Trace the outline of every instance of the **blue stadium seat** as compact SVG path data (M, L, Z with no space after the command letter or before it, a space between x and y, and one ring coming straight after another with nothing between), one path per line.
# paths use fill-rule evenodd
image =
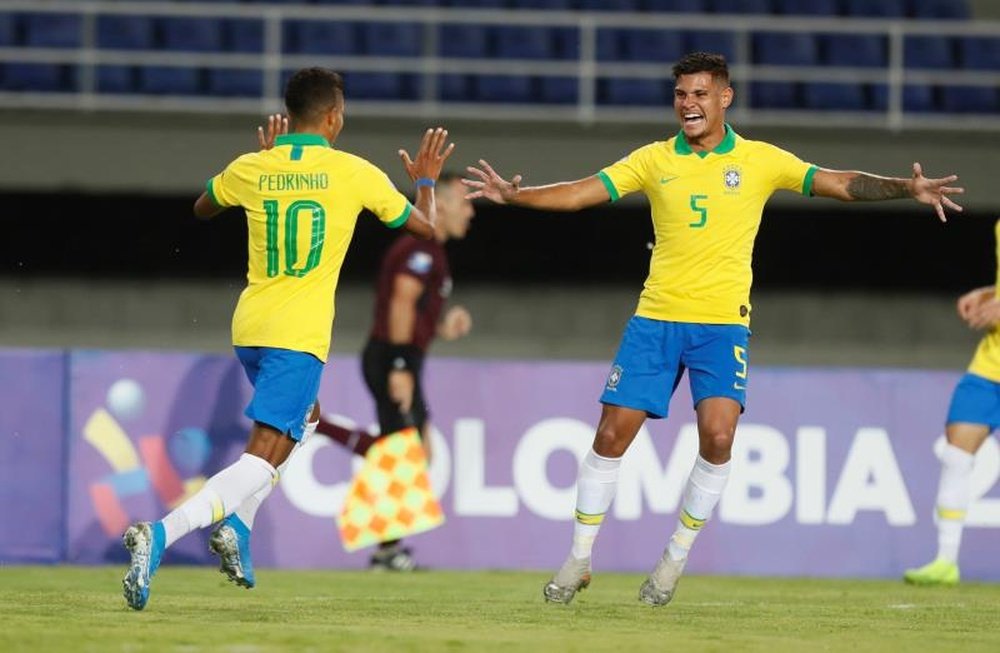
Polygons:
M360 52L360 44L356 32L354 24L341 22L327 21L288 21L286 25L285 40L287 51L295 53L310 54L341 54L352 55Z
M694 51L711 52L722 54L730 62L734 61L736 54L735 37L733 33L729 32L720 32L700 31L688 33L686 38L687 44L687 51L694 52Z
M698 13L706 12L708 8L708 0L644 0L641 4L641 9L652 12Z
M486 102L501 103L527 103L534 100L532 78L525 76L481 75L473 78L476 99Z
M829 34L823 40L825 63L836 66L867 67L883 67L887 65L887 52L885 39L879 35L859 34Z
M632 61L673 62L680 58L684 53L683 33L673 30L651 29L630 29L622 32L621 49L624 59Z
M12 46L16 44L15 33L15 20L13 15L9 14L0 14L0 46Z
M506 5L505 0L447 0L446 4L456 7L469 8L473 9L478 8L490 9L491 8L502 8Z
M622 39L622 35L621 30L613 29L598 29L596 35L596 57L598 61L611 61L620 60L622 56L620 44Z
M997 89L993 87L945 87L941 89L942 109L946 112L988 114L997 113L1000 108L1000 100Z
M178 51L201 52L223 51L222 31L222 20L207 18L161 18L159 24L164 49Z
M479 25L463 25L445 24L440 27L438 42L440 55L446 57L477 58L487 57L489 53L488 34L487 28Z
M664 81L652 79L643 79L615 78L611 79L600 80L598 97L602 104L633 106L664 106L670 103L667 85Z
M213 69L208 71L208 93L212 95L230 97L261 97L263 93L263 76L261 72L255 70L241 69Z
M775 12L771 4L771 0L714 0L713 8L716 13L729 14L770 14Z
M542 77L539 82L540 88L539 100L544 103L561 104L574 104L578 101L579 93L578 79L569 77Z
M959 40L959 48L961 63L964 68L975 70L1000 70L1000 39L994 38L965 37Z
M122 50L151 49L154 47L155 37L153 20L149 17L139 16L119 16L99 15L97 19L97 46L100 48Z
M639 0L618 0L614 2L610 2L606 0L577 0L577 8L589 11L639 11Z
M437 82L437 94L440 101L459 102L467 102L471 100L470 82L467 75L449 74L438 75Z
M129 66L99 66L96 70L96 88L98 93L125 94L135 92L134 72L133 68Z
M904 39L904 65L909 68L934 69L948 69L954 67L955 61L951 38L938 36L911 36Z
M815 65L819 63L817 40L814 35L804 33L760 32L754 34L752 38L753 59L755 63L769 65L792 66L800 65L805 66Z
M69 66L52 64L8 63L4 66L3 87L7 90L49 92L69 92L75 90L75 82Z
M889 18L906 17L906 8L904 0L844 0L845 12L848 16L874 17Z
M750 105L755 108L776 109L792 109L800 107L798 84L787 82L753 82L750 88Z
M971 17L970 9L967 0L912 0L913 15L915 18L928 19L967 19Z
M924 113L934 111L936 107L935 96L933 87L925 85L908 85L903 88L903 95L902 102L904 112L911 112ZM885 111L888 105L888 88L884 85L876 85L873 89L873 109Z
M313 3L321 5L367 5L374 4L373 0L312 0ZM298 0L298 4L302 4L302 0Z
M574 60L579 57L580 39L579 31L575 28L570 27L568 28L550 28L550 36L553 46L553 59Z
M834 16L839 14L840 5L838 0L774 0L774 7L777 12L782 14L797 15Z
M549 30L544 28L514 26L495 28L494 33L497 56L501 58L526 59L549 59L554 57L554 44L550 36Z
M396 73L366 72L350 72L345 74L345 91L350 98L355 99L380 100L409 100L416 99L416 88L412 75Z
M140 68L139 77L139 91L146 94L163 95L198 95L201 91L201 76L199 70L190 68L152 67Z
M62 48L72 48L79 47L82 42L82 20L80 15L40 14L27 14L23 16L24 40L25 45L35 47Z
M851 84L835 83L808 83L803 86L803 97L805 106L812 109L823 110L851 111L862 110L868 108L864 86L858 83Z
M411 6L435 6L441 4L445 4L443 0L383 0L382 4L390 5Z
M224 42L224 49L233 52L260 53L264 51L264 22L257 20L226 19L223 24Z
M572 0L512 0L511 5L514 8L545 10L565 10L570 9L574 6Z
M404 57L419 57L423 47L423 29L421 24L413 23L366 23L361 26L361 31L364 44L364 52L373 55Z

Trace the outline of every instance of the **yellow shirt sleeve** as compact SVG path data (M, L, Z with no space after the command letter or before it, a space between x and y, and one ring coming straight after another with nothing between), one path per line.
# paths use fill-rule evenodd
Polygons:
M229 207L241 205L239 194L239 179L246 176L248 164L245 154L232 162L221 172L207 181L206 190L209 196L218 206Z
M605 185L612 202L629 194L643 189L648 167L648 145L632 152L615 163L602 169L597 175Z
M363 201L363 205L374 214L388 227L395 228L402 226L409 217L413 208L408 199L397 190L386 174L377 167L365 161L358 172L357 182Z
M783 189L801 193L806 196L811 196L813 179L818 167L809 163L804 162L793 154L775 146L767 144L767 167L772 173L774 189Z

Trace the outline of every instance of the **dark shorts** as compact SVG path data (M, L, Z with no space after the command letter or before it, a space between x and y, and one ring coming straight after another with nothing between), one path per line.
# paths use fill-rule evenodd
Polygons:
M687 369L694 407L703 399L711 397L728 397L745 406L748 377L748 351L749 329L742 325L721 325L673 322L633 316L627 325L603 393L600 399L602 403L642 410L655 419L667 417L670 398Z
M418 355L412 363L412 370L415 382L413 399L410 411L406 413L401 412L398 404L391 400L388 393L388 377L393 368L389 344L369 339L362 353L362 371L365 382L375 401L380 431L384 434L392 433L408 427L415 427L420 431L430 415L422 389L422 382L421 378L424 358Z

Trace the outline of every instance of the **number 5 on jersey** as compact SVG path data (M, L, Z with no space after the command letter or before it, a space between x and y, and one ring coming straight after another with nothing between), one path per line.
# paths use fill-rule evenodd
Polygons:
M707 222L707 215L708 211L707 207L699 205L700 201L709 199L707 195L690 195L690 206L691 210L698 214L698 220L687 225L692 228L703 228Z
M284 266L283 273L288 276L303 277L318 265L321 257L325 234L325 210L322 205L313 200L298 200L290 204L284 212ZM264 200L264 206L266 217L266 252L267 262L266 271L269 278L277 276L281 267L279 260L278 225L281 212L278 200ZM301 268L296 268L299 259L298 242L299 219L303 212L311 213L309 247L309 251Z

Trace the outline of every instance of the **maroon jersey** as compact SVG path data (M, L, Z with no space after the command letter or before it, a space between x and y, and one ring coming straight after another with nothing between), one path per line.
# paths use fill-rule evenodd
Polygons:
M407 233L399 236L388 250L382 262L378 278L374 322L371 334L373 340L388 342L389 304L396 275L403 274L414 277L423 284L424 290L417 303L416 314L412 343L425 352L436 334L437 325L444 305L451 292L452 282L445 247L435 239L421 240Z

